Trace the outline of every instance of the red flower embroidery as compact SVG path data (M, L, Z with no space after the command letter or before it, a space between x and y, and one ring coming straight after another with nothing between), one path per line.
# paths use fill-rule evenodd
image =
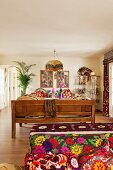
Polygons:
M113 143L110 143L110 147L113 148Z
M108 138L109 142L112 143L113 143L113 136L112 136Z
M54 149L55 148L58 146L58 141L56 139L52 138L51 137L49 141L52 145Z
M91 146L87 145L85 145L83 149L83 152L86 153L91 153L92 151L92 150Z
M74 144L74 140L71 138L66 138L66 143L69 145L73 145Z

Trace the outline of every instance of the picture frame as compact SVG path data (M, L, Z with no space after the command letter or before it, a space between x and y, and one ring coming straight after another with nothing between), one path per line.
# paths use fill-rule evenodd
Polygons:
M40 70L40 87L43 88L53 88L53 71Z
M59 88L69 88L69 71L59 71L57 72L56 83L56 87Z

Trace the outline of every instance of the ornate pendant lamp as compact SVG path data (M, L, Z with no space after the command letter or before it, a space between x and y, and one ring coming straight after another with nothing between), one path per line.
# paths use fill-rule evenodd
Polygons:
M54 60L51 60L46 63L46 70L53 71L62 71L63 69L63 63L60 61L55 59L56 55L56 51L54 49Z

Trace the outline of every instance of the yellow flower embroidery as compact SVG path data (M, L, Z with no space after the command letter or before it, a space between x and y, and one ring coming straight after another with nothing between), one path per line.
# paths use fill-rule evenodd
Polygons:
M38 136L35 140L34 143L35 141L35 145L41 145L45 140L46 139L42 136Z
M68 127L65 126L59 126L60 129L64 129Z
M106 136L104 137L108 137L107 138L111 135L108 133L104 135Z
M31 170L35 168L35 165L31 164L30 165L29 170Z
M77 134L72 134L72 136L76 136L75 137L79 135Z
M100 161L96 161L93 165L93 169L96 170L106 170L106 166L104 162Z
M81 148L77 145L76 145L72 147L72 153L78 155L81 153Z
M99 139L97 139L96 143L96 147L101 146L101 145L103 141L100 137Z

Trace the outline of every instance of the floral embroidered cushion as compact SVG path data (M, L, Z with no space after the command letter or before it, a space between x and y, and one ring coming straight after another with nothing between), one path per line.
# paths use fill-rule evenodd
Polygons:
M109 170L111 165L113 164L113 155L110 150L109 143L107 140L104 145L104 146L99 147L94 153L87 155L89 154L82 156L79 160L79 162L81 169L86 170Z
M33 155L26 155L25 160L25 170L48 170L46 169L53 170L80 170L79 167L77 159L75 156L76 155L68 154L55 154L49 153L44 155L41 155L43 156L39 158L39 154L38 156L37 154L32 156Z
M42 98L47 97L48 94L47 94L46 90L42 88L39 88L35 90L34 94L38 97L44 97Z
M70 89L64 89L62 92L63 99L64 98L72 98L72 91L71 93Z
M30 143L31 153L34 154L42 154L50 152L55 154L57 153L61 153L65 154L66 153L70 153L75 154L76 157L80 157L83 154L92 153L98 148L104 144L105 140L101 138L103 137L97 134L90 135L80 134L82 135L74 134L66 134L62 135L44 134L45 135L39 134L35 134L30 137ZM62 130L67 127L65 126L61 126L59 128ZM43 128L46 128L46 126L43 126ZM108 135L103 135L106 136Z

